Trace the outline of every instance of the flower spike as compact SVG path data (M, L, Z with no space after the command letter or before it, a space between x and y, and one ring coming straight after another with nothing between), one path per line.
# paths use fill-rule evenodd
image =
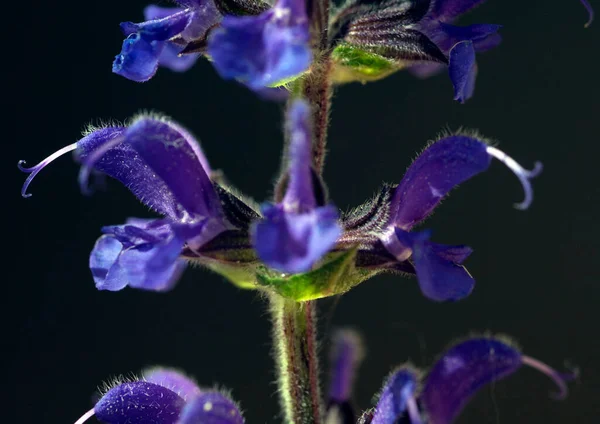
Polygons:
M489 146L486 149L487 153L504 163L509 169L513 171L520 181L523 187L525 194L525 198L522 202L514 204L515 209L524 210L529 208L533 200L533 191L529 180L538 176L542 171L543 167L541 162L537 161L535 162L533 170L526 170L513 159L495 147Z
M27 162L24 160L20 160L17 165L20 171L30 174L26 179L22 187L21 192L22 197L26 198L31 197L31 194L27 192L28 187L37 174L45 167L50 163L59 157L63 155L76 149L77 147L77 143L73 143L58 150L36 165L32 167L27 168L23 166Z

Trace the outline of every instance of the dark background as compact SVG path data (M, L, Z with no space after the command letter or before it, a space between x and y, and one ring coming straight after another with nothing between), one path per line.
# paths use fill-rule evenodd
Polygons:
M437 242L473 245L475 252L466 264L479 283L470 298L455 304L435 304L422 296L414 279L386 276L367 281L337 301L321 301L322 350L325 357L330 326L351 326L364 333L368 353L358 381L356 400L365 409L391 367L409 360L424 368L451 340L479 331L508 333L522 345L525 352L562 370L568 364L580 366L581 374L564 403L550 399L551 381L527 368L484 391L466 409L458 423L594 423L600 418L600 328L599 233L596 221L600 211L598 179L600 100L599 23L584 31L586 15L578 1L490 1L461 22L504 24L502 46L478 57L480 71L475 98L463 106L452 101L451 83L444 75L422 82L403 72L368 86L357 84L340 87L334 98L326 176L334 203L345 210L371 196L383 181L398 182L414 155L443 128L465 126L501 141L501 147L528 168L537 158L545 164L544 174L535 181L535 203L524 213L511 208L523 195L517 179L499 164L456 190L427 223ZM21 2L4 11L5 55L3 59L4 129L3 168L9 171L3 187L4 210L8 212L3 281L3 422L69 424L90 408L96 386L115 375L135 372L152 363L176 366L197 377L202 385L220 384L232 389L249 423L279 422L265 302L252 292L241 291L204 269L189 269L175 290L166 295L130 290L114 293L96 291L86 263L102 225L122 223L127 216L151 216L120 184L109 181L107 190L86 198L79 193L76 181L77 166L66 156L44 170L31 187L32 199L20 199L19 188L25 177L16 170L16 161L25 158L32 164L61 147L77 140L84 125L98 119L125 119L143 108L169 113L197 135L213 167L221 169L236 187L259 201L269 198L282 145L280 106L259 101L239 84L220 80L209 63L202 60L186 75L162 70L150 83L135 84L109 72L122 40L117 23L123 20L140 20L145 0L86 2L69 0L60 2Z

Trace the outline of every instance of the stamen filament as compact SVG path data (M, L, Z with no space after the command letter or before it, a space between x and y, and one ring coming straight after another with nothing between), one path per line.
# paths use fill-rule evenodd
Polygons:
M535 369L541 372L551 378L559 388L559 392L552 395L555 398L560 400L565 399L568 393L568 389L565 380L569 378L562 375L552 368L546 364L536 359L532 358L528 356L522 356L522 363ZM575 378L577 374L575 373L570 377Z
M488 146L486 150L489 155L494 157L506 165L519 179L523 187L525 195L525 199L519 203L515 203L514 207L520 210L525 210L530 206L533 200L533 190L529 180L539 175L543 168L541 162L537 161L535 162L533 170L528 170L524 168L513 159L495 147Z
M94 166L102 157L109 150L115 147L123 142L126 138L121 136L122 137L117 137L107 142L91 153L82 163L78 178L78 182L82 193L88 195L92 193L88 186L88 180Z
M93 407L92 409L85 413L82 417L77 420L74 424L82 424L85 422L95 414L95 411Z
M594 11L590 3L586 0L580 0L583 5L586 9L588 13L588 21L584 24L584 28L588 28L592 23L594 19Z
M68 152L72 151L76 149L78 144L77 142L62 148L49 156L36 165L32 167L27 168L23 166L27 161L22 160L18 162L18 168L23 172L30 174L25 181L22 187L21 192L22 197L26 198L31 197L32 194L26 193L29 186L32 181L39 172L46 166L54 160Z
M410 396L407 400L406 407L407 405L407 410L409 418L411 424L422 424L422 420L421 419L419 409L416 400L414 396Z

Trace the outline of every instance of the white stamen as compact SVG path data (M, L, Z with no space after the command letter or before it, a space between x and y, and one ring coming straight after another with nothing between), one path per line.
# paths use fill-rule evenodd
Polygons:
M18 168L23 172L31 174L27 178L22 187L21 192L22 197L27 198L32 196L26 192L31 182L40 171L46 166L54 160L59 157L77 148L77 142L69 145L62 148L49 156L33 167L27 168L23 166L27 161L22 160L18 162Z
M522 363L535 369L541 372L551 378L559 388L559 392L552 395L557 399L562 399L566 398L568 391L564 378L555 370L546 364L536 359L526 356L522 356ZM576 377L575 373L572 378Z
M523 187L525 195L525 198L522 202L514 204L514 207L520 210L525 210L530 206L533 200L533 190L529 180L539 175L543 168L541 162L536 161L533 170L529 170L525 169L513 159L498 149L490 146L487 146L486 151L489 155L494 157L504 163L507 167L513 171L520 181Z
M422 424L422 420L421 419L420 414L416 400L414 396L410 396L407 400L406 404L407 406L407 410L411 424Z
M92 407L92 409L85 413L82 417L77 420L74 424L82 424L85 422L95 414L95 411Z

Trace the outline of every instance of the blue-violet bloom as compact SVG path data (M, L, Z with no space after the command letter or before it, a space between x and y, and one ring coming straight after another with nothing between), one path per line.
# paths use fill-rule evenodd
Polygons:
M523 365L532 367L549 376L556 383L560 390L556 397L562 399L567 395L566 380L572 379L574 375L560 374L545 364L533 358L524 355L516 348L502 339L490 337L480 337L470 339L456 345L444 353L424 377L410 366L404 366L391 373L381 392L376 408L365 413L359 422L366 424L394 424L407 415L411 424L452 424L471 398L485 385L502 379L514 373Z
M317 205L313 183L313 173L311 163L311 136L310 107L305 101L297 100L290 107L287 120L290 143L288 181L286 192L282 202L278 204L263 206L262 211L264 219L256 222L253 231L253 242L260 259L269 266L285 273L298 273L307 271L333 247L341 233L341 228L338 222L338 210L330 205L323 206Z
M112 66L113 72L131 80L139 82L147 81L155 75L159 65L163 66L175 71L185 71L193 65L198 55L194 54L179 56L187 43L206 37L209 30L220 22L222 16L212 0L179 0L180 8L164 8L152 5L148 6L144 11L146 21L141 23L123 22L121 28L126 38L123 42L121 52L116 56Z
M155 369L145 374L142 379L127 382L117 383L104 394L91 410L78 419L75 424L82 424L93 416L103 424L196 424L200 423L243 424L244 420L239 408L229 397L222 393L214 390L203 391L189 378L177 372L170 370Z
M218 73L225 79L236 79L255 89L277 85L304 72L310 66L312 55L309 43L309 26L305 0L278 0L273 7L257 16L225 16L220 27L212 31L208 46L208 52Z
M118 180L126 186L145 204L164 217L157 219L130 219L123 225L105 227L90 256L90 266L97 288L105 290L119 290L127 286L151 290L162 291L170 289L177 280L186 264L180 257L183 249L196 250L227 229L230 225L224 217L220 201L210 178L208 164L195 139L183 128L167 119L150 116L140 116L126 126L110 126L89 131L81 140L60 150L33 168L23 168L23 161L19 165L22 171L30 173L22 189L22 195L27 197L26 191L30 182L37 173L55 158L69 151L75 151L76 158L83 164L79 182L85 187L91 170L99 171Z
M493 156L505 164L517 175L523 186L525 193L524 201L515 205L519 209L526 209L531 204L533 197L529 179L538 175L542 168L541 163L536 162L534 170L530 171L524 169L516 162L501 151L476 136L459 134L442 138L425 149L410 166L402 180L392 193L386 227L381 240L387 250L400 262L406 261L410 258L414 266L421 290L428 298L439 301L450 300L458 300L468 295L472 291L475 281L461 264L473 251L467 246L450 246L429 242L430 231L411 232L414 226L426 219L453 188L472 177L488 169Z

